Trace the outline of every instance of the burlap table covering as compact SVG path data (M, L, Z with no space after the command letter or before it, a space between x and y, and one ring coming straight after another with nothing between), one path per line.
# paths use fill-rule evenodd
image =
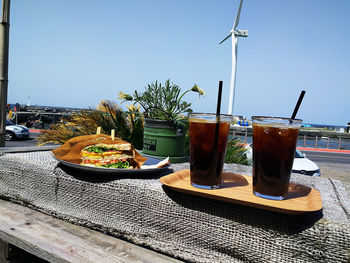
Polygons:
M323 178L292 175L292 181L316 188L322 193L323 211L294 216L275 213L243 206L181 194L162 186L158 178L173 171L188 168L188 164L171 165L171 169L162 174L137 176L101 176L75 172L59 166L57 161L52 156L50 152L28 152L24 153L6 154L0 156L0 196L68 221L102 231L116 236L125 238L137 244L143 245L180 259L192 262L350 262L350 203L348 194L340 181ZM243 174L251 174L251 168L238 165L226 165L224 169Z

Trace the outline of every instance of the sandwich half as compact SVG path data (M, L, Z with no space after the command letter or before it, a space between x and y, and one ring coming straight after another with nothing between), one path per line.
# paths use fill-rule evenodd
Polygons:
M137 151L133 149L132 145L129 143L121 140L117 141L112 141L108 140L103 142L91 145L84 147L81 151L81 164L90 166L112 168L119 168L134 169L140 168L146 159L137 153Z

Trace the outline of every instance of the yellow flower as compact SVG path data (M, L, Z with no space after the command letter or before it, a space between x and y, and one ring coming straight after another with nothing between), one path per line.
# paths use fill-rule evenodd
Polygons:
M205 92L196 84L195 83L191 90L195 92L198 92L199 94L199 96L204 95L205 95Z
M128 101L132 101L133 99L133 97L129 94L123 93L125 92L120 92L119 95L118 99L123 99Z
M130 112L140 112L140 106L139 104L136 108L134 104L128 105L130 106L126 105L126 106Z
M132 126L136 116L136 113L140 113L140 105L137 106L137 107L133 104L129 104L131 105L126 105L126 106L128 110L128 112L127 112L129 116L127 119L129 123L129 125L131 125Z

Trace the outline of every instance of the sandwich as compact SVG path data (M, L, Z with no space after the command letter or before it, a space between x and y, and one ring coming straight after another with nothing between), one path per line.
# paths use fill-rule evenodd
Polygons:
M114 168L118 168L135 169L140 168L147 158L145 158L138 154L136 150L134 150L131 144L127 142L120 140L115 141L111 140L105 140L105 141L94 144L84 147L81 151L81 164L90 166L99 167Z
M118 138L112 140L111 136L99 134L101 135L87 135L75 137L69 140L63 145L52 151L56 158L60 160L72 163L85 165L98 167L115 168L138 169L144 164L147 159L138 153L131 144Z
M101 134L96 134L94 135L85 135L74 137L65 142L64 144L57 148L53 150L52 151L56 158L75 163L77 163L77 164L81 162L80 157L80 152L82 148L91 144L96 144L105 140L111 140L111 137L107 135Z

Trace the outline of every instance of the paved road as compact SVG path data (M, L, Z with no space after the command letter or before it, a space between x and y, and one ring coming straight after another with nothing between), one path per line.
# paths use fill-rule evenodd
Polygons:
M18 139L11 141L6 141L5 143L5 147L30 147L37 146L38 144L37 138L39 135L39 133L32 133L31 131L30 136L30 137L26 139ZM54 144L45 144L48 146Z
M11 141L6 141L5 143L5 147L27 147L36 146L37 144L36 136L26 139L19 139Z
M306 151L302 151L306 154L307 158L308 158L317 163L334 163L348 165L350 170L350 153L342 153L324 152Z
M327 152L307 151L303 151L309 159L315 162L320 168L322 177L330 178L339 180L343 182L348 184L345 185L350 193L350 153L339 153Z

